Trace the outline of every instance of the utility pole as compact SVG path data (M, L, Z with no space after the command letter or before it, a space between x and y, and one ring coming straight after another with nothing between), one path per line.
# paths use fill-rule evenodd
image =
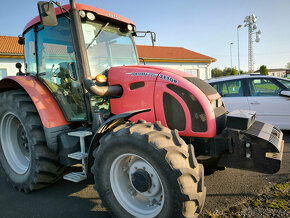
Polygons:
M239 28L243 27L241 26L243 25L238 25L237 28L237 36L238 50L238 64L239 76L240 74L240 63L239 48Z
M246 17L244 21L245 23L244 27L248 27L248 71L250 72L254 72L254 64L253 47L253 36L254 32L257 28L257 23L256 25L257 20L257 16L253 14L251 15ZM260 40L261 30L260 30L256 32L256 40L254 40L258 43Z
M231 65L231 73L233 71L232 60L232 45L235 43L231 42L230 45L230 51Z

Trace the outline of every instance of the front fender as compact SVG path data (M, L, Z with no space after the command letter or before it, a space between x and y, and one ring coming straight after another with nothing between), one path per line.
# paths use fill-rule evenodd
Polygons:
M152 110L150 109L139 109L141 110L136 110L123 113L116 115L110 118L103 123L98 129L94 135L89 148L88 153L88 164L89 170L93 163L93 156L92 154L95 149L99 146L99 141L101 137L109 131L118 126L125 123L126 122L132 117L140 113L148 112Z

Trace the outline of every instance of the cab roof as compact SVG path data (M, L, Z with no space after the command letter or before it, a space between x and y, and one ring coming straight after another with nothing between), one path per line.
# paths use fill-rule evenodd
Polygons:
M97 16L108 18L122 23L132 24L135 25L133 21L127 18L117 14L102 9L87 5L81 4L76 4L76 9L80 10L89 11L96 13ZM40 23L40 18L41 17L37 16L28 23L24 28L23 32L24 32L31 27L36 24ZM58 6L55 10L57 16L61 14L63 14ZM68 4L61 7L65 8L66 10L70 10L70 5ZM64 13L67 13L65 10Z

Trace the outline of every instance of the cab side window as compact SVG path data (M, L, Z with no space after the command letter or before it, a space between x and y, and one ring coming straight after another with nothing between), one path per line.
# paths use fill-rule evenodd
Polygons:
M33 28L26 32L25 35L25 42L24 46L25 54L25 69L26 73L29 73L33 75L36 75L37 71L36 56L35 36L35 33Z

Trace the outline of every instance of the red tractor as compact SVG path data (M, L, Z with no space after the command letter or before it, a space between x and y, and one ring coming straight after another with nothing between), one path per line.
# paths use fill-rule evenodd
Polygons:
M70 4L62 6L53 1L38 3L39 16L33 19L25 26L23 34L19 39L19 44L24 44L25 54L25 71L21 73L21 66L17 65L19 71L16 76L10 76L0 80L0 156L1 166L9 182L20 191L28 192L42 188L62 178L76 182L84 180L92 173L94 177L95 187L108 210L116 217L197 217L204 205L206 190L204 183L203 165L197 162L197 158L206 164L214 159L217 165L268 173L276 173L280 168L284 143L282 132L273 126L255 121L255 114L245 111L227 115L221 96L211 86L199 79L183 72L162 67L138 65L138 57L133 37L137 35L134 23L125 17L94 7L75 3L75 0L70 0ZM82 163L82 171L64 175L66 168L78 163ZM59 7L54 8L53 3Z

